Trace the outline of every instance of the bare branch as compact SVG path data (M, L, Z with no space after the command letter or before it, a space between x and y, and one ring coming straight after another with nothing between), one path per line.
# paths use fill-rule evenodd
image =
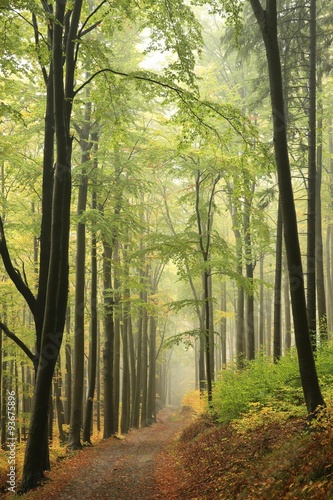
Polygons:
M21 339L20 339L11 331L9 329L5 323L0 322L0 329L4 332L6 336L15 342L23 351L34 364L35 366L36 358L36 357Z

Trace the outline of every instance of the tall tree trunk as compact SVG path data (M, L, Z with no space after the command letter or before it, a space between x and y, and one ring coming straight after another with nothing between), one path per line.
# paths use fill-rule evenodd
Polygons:
M214 317L213 289L213 277L211 273L210 273L208 282L209 298L210 303L209 308L209 344L211 349L210 364L210 371L213 382L215 378L215 344ZM209 261L211 259L210 254L208 257Z
M319 406L323 406L324 402L320 389L312 349L305 297L304 281L297 225L297 221L289 160L282 80L281 64L278 41L276 0L266 0L266 10L263 9L260 0L250 0L262 34L265 45L269 72L274 135L274 145L278 176L278 180L284 230L284 234L287 256L296 345L297 349L301 380L306 404L309 416L313 414Z
M281 323L282 283L282 259L283 237L283 227L281 206L279 202L278 208L277 227L275 259L275 272L274 295L274 319L273 342L273 358L275 362L279 360L282 354L281 337Z
M60 441L63 443L66 441L66 435L63 428L64 422L64 411L62 397L62 378L61 367L60 354L57 363L57 367L54 379L54 392L57 420L59 436Z
M72 397L72 350L69 336L70 334L70 305L67 309L66 320L66 330L65 353L65 360L66 372L65 381L66 395L65 416L65 424L70 424L71 407Z
M132 426L135 428L139 428L140 424L141 393L142 367L142 348L143 326L143 314L139 309L139 314L137 332L137 351L136 374L136 381L134 391L134 402L133 407ZM141 284L143 285L144 281L144 270L139 270ZM140 302L143 303L144 299L143 292L141 289L140 294Z
M86 169L86 164L90 159L90 151L93 143L89 142L91 114L91 103L87 102L85 106L84 119L84 123L82 127L79 131L80 136L81 158L81 171L77 205L77 214L78 218L76 240L76 271L75 294L74 327L74 355L73 378L73 394L70 427L68 442L68 446L72 449L80 449L82 446L81 441L84 383L84 355L85 333L85 291L86 251L86 227L85 222L82 218L87 206L88 181Z
M142 397L141 414L141 425L146 427L147 423L147 404L148 382L148 315L147 311L148 299L148 291L144 289L143 294L143 304L146 304L141 308L142 320L142 364L141 371L142 369L141 380ZM148 268L146 268L145 275L145 284L148 280Z
M124 306L122 326L122 334L123 356L123 366L122 389L122 401L121 424L120 428L123 435L128 432L130 428L130 416L131 418L130 405L131 400L130 397L131 387L130 383L131 379L130 377L129 348L128 336L129 324L129 312L128 308L130 295L130 291L127 289L124 294L124 298L125 302Z
M156 332L157 328L155 316L151 315L149 323L150 330L149 339L149 377L148 384L147 407L147 425L156 422Z
M113 374L114 352L114 330L113 307L113 296L111 291L112 287L111 272L111 268L112 250L110 245L104 240L103 270L104 282L104 333L105 337L103 355L103 369L104 391L104 430L103 437L108 438L117 432L114 420L113 401Z
M328 327L330 334L333 330L333 224L329 223L327 230L326 243L326 267L327 281L326 279L327 287L327 303L328 323ZM330 158L329 163L330 183L329 181L330 204L330 209L333 210L333 121L331 115L328 119L328 135L329 157Z
M246 295L246 352L248 360L253 360L255 357L255 337L254 314L254 301L253 280L254 276L253 271L252 251L251 218L250 214L252 202L252 196L254 188L254 183L251 188L251 195L245 200L244 219L244 233L245 255L245 260L246 276L249 282L250 290Z
M91 444L91 432L93 420L93 404L95 392L97 367L97 350L98 324L97 301L97 242L96 233L93 227L91 238L91 279L90 302L91 315L90 322L90 335L89 358L90 362L89 367L89 374L88 391L85 412L83 431L83 441L87 443ZM92 196L92 202L91 206L92 210L96 210L96 193L94 189Z
M113 246L114 250L113 254L114 272L114 305L113 303L114 311L114 353L113 376L113 382L114 386L113 391L113 399L114 419L116 432L118 432L119 426L120 395L120 330L121 310L119 305L120 299L120 281L119 277L120 269L119 243L116 237L113 242Z
M128 251L127 245L125 245L123 253L124 267L124 276L125 284L122 323L122 335L123 357L123 367L122 390L122 402L121 425L121 433L123 434L129 432L131 421L131 388L133 392L132 380L131 375L131 371L134 367L134 363L131 362L131 351L129 337L130 337L131 321L131 313L130 298L131 296L129 286L129 267L127 251Z
M313 351L317 346L316 325L316 216L316 179L317 175L316 162L316 64L316 0L310 0L310 51L309 86L309 130L308 145L309 149L308 158L308 197L307 220L307 299L308 319Z
M239 284L237 288L236 325L236 357L238 366L240 369L243 365L244 356L246 351L245 340L245 295L243 286ZM241 232L238 228L237 214L237 210L235 206L229 207L232 219L233 231L236 242L236 269L239 276L243 277L243 245Z
M283 260L285 272L284 281L284 292L283 290L284 298L284 311L285 333L285 349L288 350L291 348L291 335L292 327L291 322L290 299L290 291L288 271L288 267L286 257L285 255Z
M271 295L271 291L267 289L266 296L266 352L267 356L271 356L272 354L272 310L271 303L272 305Z
M260 276L259 300L259 334L258 339L259 349L262 351L265 342L264 335L265 327L264 329L265 319L265 301L264 284L263 279L264 281L264 254L261 252L259 264L260 268L259 272Z
M51 392L53 375L58 354L61 346L65 322L68 291L68 277L69 271L68 256L70 221L72 140L69 129L74 92L75 48L74 40L76 39L82 4L82 0L75 0L73 7L71 20L66 40L66 81L64 86L63 55L63 48L64 22L66 2L57 2L53 30L52 58L54 82L53 81L54 95L56 151L55 176L52 203L52 215L49 266L40 353L37 371L33 406L27 443L20 491L26 491L37 486L43 476L44 457L42 452L46 445L49 397Z
M320 341L328 341L328 331L327 316L326 303L324 263L323 249L322 218L321 188L322 184L322 171L323 167L322 162L322 117L320 116L318 120L318 130L317 163L316 195L316 279L317 301L318 317L319 323ZM321 75L318 75L319 92L321 89ZM322 113L322 105L319 101L319 108Z
M221 318L220 325L221 345L222 355L222 369L226 367L227 361L227 318L224 316L225 317ZM227 309L227 292L226 283L225 280L222 284L221 289L221 309L223 313L226 313Z

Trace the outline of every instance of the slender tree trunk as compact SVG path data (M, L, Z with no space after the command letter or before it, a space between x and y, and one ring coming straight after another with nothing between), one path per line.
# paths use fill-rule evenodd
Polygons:
M114 302L113 306L114 310L114 351L113 374L113 382L114 386L113 391L113 400L114 422L116 432L118 432L119 426L120 395L120 318L120 309L119 302L121 297L119 292L120 286L119 274L120 270L119 241L116 237L113 242L114 283Z
M322 211L321 195L322 177L322 171L323 167L322 162L322 117L320 116L318 120L318 129L317 164L316 195L316 279L317 301L318 317L319 323L320 341L328 341L328 329L326 304L325 281L323 248ZM318 78L319 91L321 89L321 74ZM319 101L319 108L322 113L322 105Z
M215 342L214 319L214 314L213 291L213 277L211 273L210 273L208 282L209 298L209 342L211 352L210 361L210 371L213 382L215 378L215 346L216 342ZM209 261L211 259L210 254L208 257Z
M333 315L331 311L333 310L333 294L332 271L332 249L333 249L332 225L328 225L326 239L326 283L327 293L326 297L327 303L327 312L328 330L329 336L333 330Z
M326 245L326 260L327 264L326 267L327 281L326 279L327 287L327 304L328 322L328 326L330 334L332 333L333 329L333 260L333 224L329 223L327 230ZM328 117L328 134L329 156L330 160L329 161L330 183L329 181L330 204L330 209L333 210L333 122L332 117Z
M91 432L93 420L93 404L95 392L97 367L97 350L98 324L97 301L97 241L95 229L92 229L91 242L91 279L90 302L91 315L90 322L90 339L89 358L90 362L89 369L89 374L88 391L85 412L83 431L83 442L91 444ZM93 191L91 207L93 211L97 209L96 200L96 192Z
M264 284L263 279L264 281L264 255L265 254L261 253L260 258L260 272L259 270L260 275L260 279L259 300L259 342L259 347L262 352L262 348L263 350L265 340L264 337L264 333L265 327L264 329L265 319L265 303Z
M212 349L213 347L210 342L210 312L211 300L209 294L209 282L210 274L207 269L203 274L204 299L205 309L205 327L204 331L205 347L205 353L206 375L206 380L208 397L208 401L211 401L212 397L212 387L213 375L211 371L212 363L211 364Z
M149 341L149 375L148 386L147 409L147 423L150 424L156 422L156 332L157 328L155 316L151 316L149 323L150 328Z
M271 356L272 354L272 310L271 303L272 305L271 295L271 291L267 289L266 296L266 350L267 356Z
M93 143L89 142L91 114L91 103L89 102L85 105L84 124L80 131L80 144L82 153L81 158L81 165L82 169L78 193L77 212L78 220L77 224L76 245L76 271L75 294L74 327L74 355L73 378L73 395L71 413L70 429L68 441L68 446L72 449L79 449L82 447L81 440L81 432L83 416L84 370L85 324L85 287L86 265L86 228L85 221L81 219L87 207L88 180L86 170L86 164L90 159L90 151Z
M310 56L309 89L309 130L308 145L309 149L308 160L308 189L307 230L307 299L308 319L313 350L315 350L317 345L316 326L316 216L316 179L317 175L316 162L316 64L316 0L310 0Z
M130 429L133 425L133 419L135 400L136 373L135 353L135 349L133 335L132 317L130 317L128 323L128 332L129 354L130 366L130 370L131 402L131 406L130 425Z
M144 290L143 295L143 303L146 305L141 308L142 320L142 370L141 381L142 395L141 418L141 425L146 427L147 423L147 405L148 383L148 315L146 306L148 303L148 294L147 290ZM145 281L148 282L148 269L146 269L145 274Z
M227 320L225 316L223 316L220 321L220 325L221 347L221 358L222 364L221 368L224 369L227 363ZM220 305L222 313L226 313L227 307L227 296L226 283L224 280L221 286L221 292Z
M103 269L104 283L104 332L105 338L104 342L103 359L104 398L104 432L103 437L108 438L117 432L114 420L113 401L113 374L114 352L114 331L113 308L113 297L111 291L112 287L111 272L112 249L108 243L104 241Z
M129 432L131 421L131 389L133 392L133 387L131 375L131 370L133 370L135 363L131 361L130 335L131 323L131 311L130 300L131 296L129 286L129 274L130 276L128 258L128 248L126 244L123 251L124 269L124 277L125 283L123 311L122 328L123 363L122 394L121 434Z
M236 324L236 354L238 367L241 368L243 365L243 361L246 350L245 343L245 301L244 288L240 285L238 285L237 290ZM237 228L236 214L232 213L233 223L233 230L236 241L236 250L237 272L240 277L243 276L243 250L242 237L240 232Z
M134 397L133 413L133 417L132 426L135 428L139 428L140 424L141 393L142 367L142 347L143 325L143 315L141 311L139 311L139 315L137 331L137 352L136 375L136 379ZM141 270L139 271L141 278L141 283L143 283L144 272ZM141 289L140 296L140 300L142 304L144 299L143 295L143 291Z
M290 290L289 281L287 261L285 256L284 261L285 274L284 281L284 310L285 332L285 349L288 350L291 348L291 335L292 327L291 322L290 299Z
M70 331L70 307L67 308L66 323L66 333L65 354L65 358L66 374L65 381L66 379L65 387L66 389L65 424L70 424L71 407L72 395L72 357L71 352L72 350L69 337Z
M128 307L129 303L130 293L129 289L127 289L124 294L124 298L126 306L124 304L122 331L123 359L123 366L122 389L122 402L121 425L121 433L124 434L128 432L130 428L130 419L131 415L130 410L130 395L131 389L130 380L129 347L128 337L129 321L129 312Z
M279 360L282 354L281 337L281 314L282 292L281 294L282 286L282 259L283 237L283 232L282 213L280 203L279 204L278 209L276 242L275 261L275 272L274 295L274 321L273 344L273 358L275 362Z
M249 281L251 289L246 295L246 333L247 347L246 351L248 360L253 360L255 357L255 339L254 316L254 303L253 280L254 276L253 272L252 251L251 221L250 217L250 213L252 201L252 195L251 198L246 200L244 214L244 232L246 276Z
M102 431L101 430L101 364L100 357L101 353L100 338L100 323L98 320L97 329L98 329L97 336L97 368L96 377L97 381L96 396L97 401L96 402L96 427L98 432Z
M64 422L64 411L62 397L62 380L61 369L60 354L57 363L57 368L54 380L54 392L56 412L57 416L57 420L59 436L60 441L63 443L66 441L66 435L63 428Z

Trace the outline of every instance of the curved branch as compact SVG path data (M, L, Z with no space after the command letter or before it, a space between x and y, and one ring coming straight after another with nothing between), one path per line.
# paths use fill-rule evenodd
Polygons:
M7 273L17 289L21 294L26 301L32 314L35 318L36 308L36 300L33 294L30 289L24 281L19 271L15 269L11 260L9 253L5 236L2 218L0 216L0 253Z
M146 73L127 73L109 68L103 68L94 73L74 91L73 98L80 92L99 75L105 73L110 73L135 80L144 81L154 84L175 92L178 96L189 108L193 116L206 127L217 133L216 129L202 120L202 118L197 115L186 100L186 96L200 105L214 112L219 116L228 122L231 127L241 136L245 143L250 143L246 139L241 131L233 122L233 120L227 116L216 106L214 104L207 101L203 101L192 93L176 85L174 85L158 79L152 74L151 76Z
M0 322L0 329L4 332L6 336L15 342L23 351L33 363L35 366L36 358L36 357L21 339L20 339L11 331L9 329L5 323Z

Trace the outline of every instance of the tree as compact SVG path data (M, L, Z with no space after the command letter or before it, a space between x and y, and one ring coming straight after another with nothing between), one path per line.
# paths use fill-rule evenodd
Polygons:
M297 225L297 221L291 177L288 149L281 66L277 27L277 11L276 0L266 0L265 10L259 0L251 0L251 5L259 26L265 46L269 73L271 103L273 119L274 145L278 177L280 200L284 229L284 234L287 257L296 344L297 348L301 380L306 404L309 415L313 414L324 402L320 389L312 350L305 297L303 271Z

